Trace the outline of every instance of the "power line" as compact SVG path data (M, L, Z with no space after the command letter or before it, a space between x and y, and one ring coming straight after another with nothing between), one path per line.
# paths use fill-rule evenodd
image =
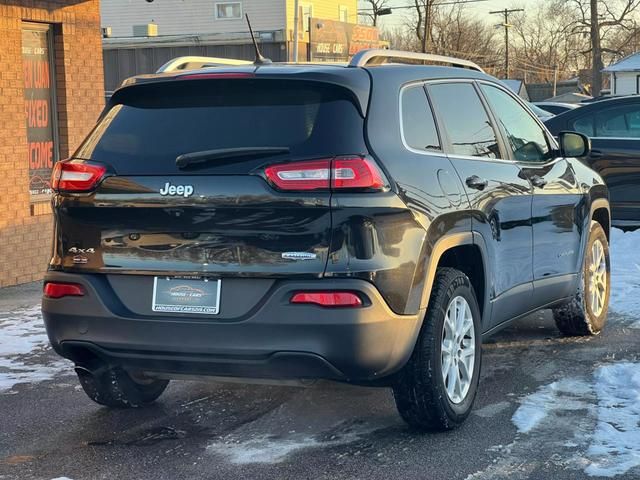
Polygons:
M455 1L440 2L434 3L432 6L462 5L481 2L485 2L490 0L453 0ZM389 8L393 10L408 9L417 9L422 6L410 5L402 5L400 6L387 6L384 8ZM373 8L362 8L357 10L359 12L373 12L376 10Z

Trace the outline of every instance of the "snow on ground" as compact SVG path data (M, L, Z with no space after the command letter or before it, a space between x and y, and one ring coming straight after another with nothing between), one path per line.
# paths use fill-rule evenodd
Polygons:
M640 467L640 363L628 363L625 362L600 366L594 371L592 382L578 379L564 379L539 388L536 392L522 399L520 406L511 419L520 433L536 436L537 442L564 442L564 447L584 447L584 455L573 460L573 467L582 469L590 476L612 477L626 473L633 468ZM595 421L595 428L586 429L582 427L571 429L572 436L563 439L559 433L566 430L562 428L563 418L567 418L566 412L585 410L584 418L593 417Z
M290 455L300 450L317 447L328 447L347 444L355 441L359 438L357 434L349 434L342 437L331 440L327 442L322 442L313 437L301 435L294 435L284 438L280 438L269 435L263 435L246 440L229 440L208 446L208 452L219 454L228 458L231 463L238 464L265 463L278 463L283 461Z
M614 228L611 232L610 256L611 262L611 294L610 307L613 312L633 316L631 327L640 328L640 229L632 232L625 232Z
M0 312L0 392L9 390L15 385L21 383L33 383L51 379L63 370L69 370L68 363L60 359L43 362L43 358L33 358L45 352L50 348L44 327L39 305L10 312Z
M545 419L549 416L550 412L583 410L588 407L587 400L591 392L590 384L578 379L564 379L542 387L536 392L526 397L521 401L521 405L512 418L513 422L520 433L528 433L535 428Z
M626 473L632 468L640 466L640 364L634 363L620 363L599 367L594 374L595 384L595 392L598 398L597 413L598 420L596 429L587 453L593 463L584 471L589 475L610 477Z

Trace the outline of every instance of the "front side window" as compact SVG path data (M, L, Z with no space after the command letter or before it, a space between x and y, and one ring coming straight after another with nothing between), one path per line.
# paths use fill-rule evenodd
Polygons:
M428 87L429 94L435 109L441 118L451 145L451 153L455 155L494 158L500 158L500 153L497 138L488 116L474 87L471 83L453 83L449 84L435 84Z
M242 7L240 2L226 2L224 3L216 3L215 7L216 9L216 19L242 19Z
M508 145L515 160L527 162L543 162L548 160L550 156L550 148L544 130L522 105L510 95L497 87L482 84L481 88L487 99L507 140Z
M402 122L402 129L405 143L410 147L414 149L424 151L441 149L440 143L434 119L426 94L422 85L418 85L407 88L403 91L401 100Z

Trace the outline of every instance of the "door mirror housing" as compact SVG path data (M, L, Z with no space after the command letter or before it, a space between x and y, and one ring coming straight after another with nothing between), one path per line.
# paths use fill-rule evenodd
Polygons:
M559 134L560 151L563 157L575 157L579 158L588 156L591 150L591 143L589 137L577 132L564 131Z

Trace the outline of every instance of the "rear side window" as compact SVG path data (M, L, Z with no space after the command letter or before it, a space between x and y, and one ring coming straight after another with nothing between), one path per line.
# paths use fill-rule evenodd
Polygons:
M348 90L319 82L255 79L229 80L178 80L161 84L134 86L122 91L116 100L117 104L110 109L77 152L75 157L108 163L120 174L153 174L180 173L175 164L176 158L181 154L221 149L249 147L288 147L292 158L318 158L337 155L366 153L363 130L364 121ZM245 173L254 167L252 163L238 159L234 161L219 161L220 165L209 165L209 169L223 168L225 173Z
M451 144L452 154L456 155L493 158L499 158L500 154L497 138L488 116L474 87L469 83L453 83L449 84L435 84L428 87L429 94L436 110L441 119Z
M422 84L403 89L401 101L402 115L402 127L405 143L411 148L424 151L435 150L441 150L441 147L432 111Z
M583 116L573 121L573 129L588 136L608 138L640 138L640 105L636 106L632 106L610 107L594 114Z

